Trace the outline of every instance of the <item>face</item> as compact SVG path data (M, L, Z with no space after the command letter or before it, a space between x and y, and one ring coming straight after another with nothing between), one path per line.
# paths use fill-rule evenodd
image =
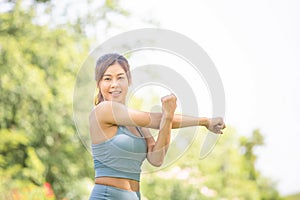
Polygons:
M105 101L115 101L120 103L125 104L126 97L128 89L129 83L128 79L124 70L120 64L116 63L108 67L98 85L98 87L100 90L102 94Z

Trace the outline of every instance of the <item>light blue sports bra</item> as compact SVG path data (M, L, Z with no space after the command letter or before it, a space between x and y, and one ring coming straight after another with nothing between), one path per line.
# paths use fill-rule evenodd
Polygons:
M118 126L117 132L115 136L109 139L104 142L97 144L92 144L92 151L94 162L95 173L95 177L114 177L132 179L138 181L140 180L141 166L146 157L147 151L146 141L141 132L140 129L137 128L142 137L136 136L132 133L124 126Z

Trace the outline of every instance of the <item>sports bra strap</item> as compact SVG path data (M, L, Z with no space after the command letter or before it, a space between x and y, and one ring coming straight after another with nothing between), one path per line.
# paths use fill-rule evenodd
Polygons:
M137 130L141 136L142 137L144 137L142 130L141 131L140 127L136 127Z

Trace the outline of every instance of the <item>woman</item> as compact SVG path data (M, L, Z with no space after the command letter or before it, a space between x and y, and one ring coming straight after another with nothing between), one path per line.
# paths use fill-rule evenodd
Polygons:
M148 162L155 166L161 166L164 160L170 141L171 133L171 129L190 126L204 126L214 133L221 134L225 126L222 118L216 118L212 119L192 117L174 114L176 107L176 97L172 94L166 96L161 98L162 108L162 113L154 113L144 112L127 108L125 103L127 92L131 82L130 68L127 60L121 55L113 53L111 54L106 54L99 58L96 64L95 77L99 91L95 101L95 107L90 115L90 132L92 143L92 151L94 160L95 174L95 185L91 194L90 199L109 199L136 200L140 199L139 184L142 162L147 158ZM159 129L158 139L155 141L148 128Z

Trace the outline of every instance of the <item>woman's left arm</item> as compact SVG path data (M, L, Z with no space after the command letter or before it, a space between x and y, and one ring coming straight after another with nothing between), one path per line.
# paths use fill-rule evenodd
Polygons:
M147 154L147 158L150 163L155 166L161 166L164 160L167 151L169 146L171 135L171 128L178 128L192 126L200 126L198 125L204 126L211 131L218 134L222 134L222 129L224 129L225 125L222 118L211 118L213 119L187 116L184 115L174 114L176 107L176 97L172 94L162 98L162 113L150 113L151 123L151 127L156 127L160 130L156 142L147 128L142 129L145 135L147 143L148 150Z
M211 118L213 119L205 118L201 118L186 116L178 115L174 115L173 120L171 121L166 120L165 117L160 117L161 120L160 125L160 131L156 142L148 128L144 127L142 129L145 139L146 139L148 151L147 156L147 160L153 165L158 167L162 165L165 156L170 142L171 132L171 128L177 128L193 126L197 126L201 125L206 127L209 130L213 132L218 134L222 134L222 129L226 127L224 123L222 118Z
M172 122L174 116L174 112L176 108L176 97L172 94L167 96L166 96L161 99L162 103L162 110L163 110L161 119L160 120L159 128L159 132L157 140L155 141L148 130L143 132L145 133L146 132L145 138L146 138L148 148L147 157L148 160L152 165L157 166L161 166L164 160L167 151L169 146L171 136Z

